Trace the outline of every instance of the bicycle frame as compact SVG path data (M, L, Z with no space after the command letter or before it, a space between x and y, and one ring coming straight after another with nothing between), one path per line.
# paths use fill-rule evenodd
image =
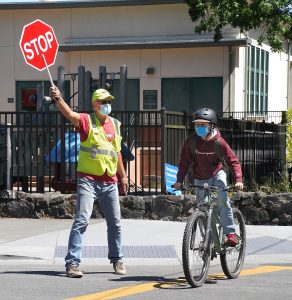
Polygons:
M204 251L208 251L212 242L213 242L216 253L222 253L223 235L223 227L219 215L219 210L218 206L214 203L217 197L212 196L212 191L206 188L204 198L204 202L199 204L198 205L197 209L206 213L207 221L206 234L203 243L203 247ZM204 209L205 206L208 209ZM217 226L218 223L218 228Z
M214 245L214 248L217 253L221 253L222 251L222 245L224 241L223 232L223 227L220 220L219 215L219 209L217 206L210 210L209 212L211 219L211 229L212 237Z

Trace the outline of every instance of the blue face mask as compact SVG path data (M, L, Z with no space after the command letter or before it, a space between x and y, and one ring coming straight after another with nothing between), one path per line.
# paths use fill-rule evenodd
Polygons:
M103 104L101 105L100 106L100 113L105 116L110 114L111 112L111 104Z
M209 126L195 126L195 130L198 136L203 137L204 137L208 136L209 132Z

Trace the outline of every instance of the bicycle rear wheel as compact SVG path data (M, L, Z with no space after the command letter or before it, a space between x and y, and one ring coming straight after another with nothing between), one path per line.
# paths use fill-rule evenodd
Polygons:
M228 278L233 279L238 277L242 268L245 256L246 242L246 232L244 219L242 213L238 209L234 208L233 211L234 221L236 233L239 241L238 245L234 247L225 247L224 253L220 254L220 259L222 268L224 273Z
M210 263L210 251L204 251L203 246L204 239L206 235L206 216L203 212L197 211L191 215L186 225L184 233L182 249L182 256L183 266L185 277L188 283L193 287L200 287L205 282L207 275Z

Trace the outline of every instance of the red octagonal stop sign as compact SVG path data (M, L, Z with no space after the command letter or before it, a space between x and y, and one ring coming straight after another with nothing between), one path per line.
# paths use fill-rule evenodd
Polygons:
M19 44L25 59L26 63L39 70L40 71L45 70L46 66L50 66L54 64L59 46L53 29L52 27L42 21L38 19L24 26ZM47 62L45 64L44 58Z

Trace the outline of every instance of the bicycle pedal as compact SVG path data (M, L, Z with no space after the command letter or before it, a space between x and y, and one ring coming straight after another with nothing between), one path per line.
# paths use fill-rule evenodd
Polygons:
M211 258L212 261L214 258L217 258L217 254L214 248L214 244L212 247Z
M212 253L211 258L212 261L214 258L217 258L217 254L216 253Z

